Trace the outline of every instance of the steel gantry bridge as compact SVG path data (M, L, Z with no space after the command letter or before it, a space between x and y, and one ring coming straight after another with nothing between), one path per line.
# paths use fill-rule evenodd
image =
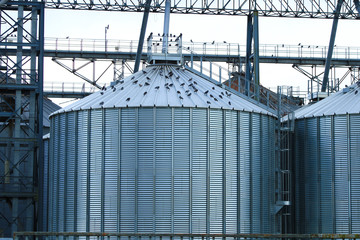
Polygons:
M42 0L23 1L9 0L0 0L0 151L0 237L10 237L15 231L36 231L43 230L46 224L41 222L43 200L42 196L43 170L42 128L43 124L43 67L44 57L50 57L59 62L63 58L75 59L80 58L88 59L92 62L98 59L135 59L134 72L138 70L141 59L145 59L146 51L144 44L147 21L149 13L161 13L168 9L172 13L185 14L247 16L247 39L246 46L211 43L184 43L184 59L202 62L206 57L214 61L236 62L240 65L244 65L245 79L258 86L260 82L259 75L259 64L263 62L324 65L325 69L321 78L317 74L315 77L300 68L298 70L321 83L321 91L325 92L329 87L329 74L332 66L337 65L355 67L360 66L357 48L333 49L339 19L360 19L360 0L161 0ZM84 40L75 49L69 40L44 39L44 13L48 9L64 9L102 11L135 12L144 14L139 38L134 44L120 43L107 42L105 49L89 49ZM329 19L333 20L329 45L325 47L311 46L259 45L258 25L260 17L314 18ZM279 205L277 218L280 223L288 217L288 210ZM286 229L279 226L278 232L286 233ZM281 197L277 196L277 202L285 202ZM68 49L60 44L65 41ZM96 82L90 80L96 87Z

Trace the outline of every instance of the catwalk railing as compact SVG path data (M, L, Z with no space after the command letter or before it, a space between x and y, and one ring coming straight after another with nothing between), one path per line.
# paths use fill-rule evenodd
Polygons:
M141 239L145 240L160 239L181 240L186 239L203 239L213 239L211 240L220 239L232 239L236 240L243 239L360 239L360 234L185 234L163 233L156 234L154 233L117 233L95 232L15 232L13 236L13 240L17 240L60 239L77 239L86 237L86 239L97 239L95 240L104 239L108 240L113 239L125 239L130 240Z
M74 52L86 52L131 53L136 54L138 43L138 41L128 40L106 40L106 45L104 39L89 39L67 38L45 38L45 51ZM306 45L265 44L259 46L259 54L261 57L284 58L303 58L326 59L328 47L324 46ZM206 56L222 56L234 58L246 55L246 45L241 45L236 43L218 42L183 42L182 48L190 52L194 52L199 55ZM345 59L347 60L360 59L360 47L349 47L335 46L333 54L333 59ZM147 47L146 43L143 48L143 54L147 55ZM177 47L174 42L169 42L170 47Z

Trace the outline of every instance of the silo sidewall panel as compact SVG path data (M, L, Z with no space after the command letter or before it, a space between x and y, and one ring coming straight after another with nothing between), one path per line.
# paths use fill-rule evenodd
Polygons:
M118 220L119 212L118 203L119 185L120 181L119 176L120 171L119 156L120 151L119 146L119 128L119 109L105 109L103 129L104 133L104 173L103 177L104 181L104 186L103 184L104 192L103 200L104 230L106 232L118 232Z
M319 145L318 150L319 158L319 170L318 168L319 176L319 193L320 195L319 202L315 203L319 205L319 232L324 233L334 233L333 222L334 217L333 194L333 169L334 169L332 157L332 117L320 117L319 120Z
M78 159L77 164L77 183L76 190L77 188L76 201L76 217L77 221L76 226L76 231L81 232L85 232L89 230L87 226L88 220L88 180L89 168L88 164L89 156L89 133L90 129L89 120L89 111L78 111L77 124L78 127L77 132L78 140L77 151L77 155Z
M120 215L119 232L137 232L137 217L138 212L137 205L137 173L136 169L138 156L137 151L137 128L138 124L137 113L137 109L129 108L121 109L120 116L120 146L120 195Z
M173 223L174 227L174 233L190 233L190 223L191 216L190 212L191 194L190 179L191 171L191 167L190 163L192 147L191 130L190 126L191 122L190 117L190 109L184 108L174 108L174 123L173 127L174 131L173 141L173 164L174 186L173 190L174 194L174 219Z
M74 226L75 220L74 216L75 210L75 179L75 164L77 160L75 150L76 143L75 132L75 112L71 112L66 114L66 119L65 140L65 149L66 151L62 153L65 157L65 171L64 175L65 181L65 197L64 201L65 205L65 232L75 232Z
M224 167L223 144L224 141L223 136L224 135L223 128L223 114L222 110L210 110L209 123L209 178L209 199L210 197L209 206L209 222L210 226L209 233L216 233L223 232L223 189Z
M356 114L357 115L349 115L349 122L350 142L351 176L351 218L352 222L351 229L351 233L356 233L360 232L360 115Z
M238 112L232 111L225 111L225 124L224 128L225 136L224 142L225 160L226 158L225 167L225 182L223 191L225 192L224 196L225 196L224 216L225 226L225 233L230 234L236 234L238 231L238 200L238 176L239 178L238 169L238 148L239 144L238 139Z
M251 150L250 142L251 138L251 130L250 113L246 112L239 112L239 121L240 119L239 128L239 165L239 194L240 213L239 219L240 233L251 233L251 213L252 209L251 202L252 198L251 197Z
M207 187L208 157L208 110L200 109L191 109L192 113L191 119L192 123L191 130L192 128L192 133L191 174L192 195L191 212L191 227L192 233L207 233L207 219L208 193L207 194L208 185Z
M349 202L349 173L348 150L348 137L347 120L347 116L334 116L334 142L335 150L334 148L335 158L335 190L336 222L336 226L335 233L349 233L349 219L350 215Z
M317 181L318 173L318 118L312 118L310 119L306 119L305 124L306 133L305 146L305 167L306 165L305 174L305 209L306 220L305 218L306 226L306 232L313 233L318 233L318 224L319 220L318 213L319 206L317 204L319 200L318 185L318 179Z

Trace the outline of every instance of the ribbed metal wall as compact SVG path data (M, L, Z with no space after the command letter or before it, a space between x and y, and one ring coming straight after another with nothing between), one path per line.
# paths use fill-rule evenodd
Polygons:
M50 188L49 195L49 231L133 232L146 233L270 233L274 232L274 218L272 210L274 206L275 173L275 120L272 116L255 113L231 110L195 108L114 108L77 111L52 115L51 120L50 161L49 166Z
M356 233L360 232L360 115L356 114L347 115L339 115L300 119L296 120L295 129L294 155L295 159L295 174L296 188L295 192L296 224L298 233Z

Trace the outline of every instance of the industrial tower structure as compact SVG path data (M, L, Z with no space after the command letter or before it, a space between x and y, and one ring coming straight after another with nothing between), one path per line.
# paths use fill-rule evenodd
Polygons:
M43 62L44 54L44 8L113 11L144 12L134 71L138 70L142 52L148 16L150 12L165 12L165 1L138 0L135 5L132 0L69 0L21 1L1 0L0 5L1 22L0 35L0 51L1 55L0 74L0 172L0 215L1 221L0 236L9 237L15 231L37 231L39 225L38 218L41 214L41 208L37 207L43 203L38 201L42 182L41 176L43 160L42 139ZM258 26L259 16L333 19L333 25L327 55L321 89L324 93L327 89L338 19L359 19L360 7L359 0L282 0L274 1L260 0L206 0L202 1L184 0L172 0L171 5L171 12L182 14L230 15L248 17L246 62L246 79L258 85L260 81L259 76L259 41ZM278 196L276 200L280 203L277 213L282 215L283 208L288 202ZM286 232L282 228L279 232Z

